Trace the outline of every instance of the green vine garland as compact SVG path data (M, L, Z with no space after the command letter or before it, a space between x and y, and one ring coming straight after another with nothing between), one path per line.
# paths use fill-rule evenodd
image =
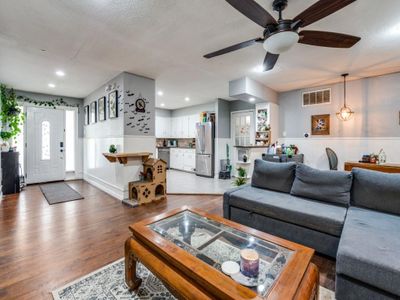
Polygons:
M57 106L74 107L79 107L79 104L72 104L68 103L61 98L53 99L55 100L45 101L39 100L28 98L30 97L22 96L17 96L17 100L28 103L40 106L50 107L56 109Z

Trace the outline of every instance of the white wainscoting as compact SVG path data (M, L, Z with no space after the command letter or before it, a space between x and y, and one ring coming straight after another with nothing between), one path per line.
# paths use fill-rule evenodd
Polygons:
M356 161L360 160L363 154L378 153L383 148L387 156L387 162L394 163L400 163L400 137L383 137L377 138L367 137L322 137L316 138L312 137L310 138L279 138L279 143L287 145L291 144L295 144L299 147L300 153L304 153L304 163L312 167L320 169L329 169L329 165L327 156L325 150L326 147L330 147L336 152L339 161L338 166L338 170L343 170L345 161Z
M129 161L125 166L119 163L110 163L103 155L104 152L108 152L109 145L114 144L117 146L118 152L150 152L155 154L155 137L131 136L126 136L122 137L84 138L84 172L83 176L85 180L107 193L121 200L128 198L128 183L139 179L139 175L142 168L142 160Z

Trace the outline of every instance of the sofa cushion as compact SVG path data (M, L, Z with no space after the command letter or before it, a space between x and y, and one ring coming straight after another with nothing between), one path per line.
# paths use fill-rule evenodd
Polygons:
M280 163L268 162L260 159L256 159L254 163L254 169L251 182L252 186L266 189L289 193L291 189L295 176L296 163L291 162L289 163Z
M394 294L400 296L400 236L399 232L400 226L400 217L393 215L383 213L355 207L351 207L348 211L339 245L337 257L336 272L347 276Z
M352 169L354 179L351 194L351 204L357 206L394 214L400 215L400 174L390 174L357 168Z
M290 193L293 195L328 202L348 207L350 200L350 194L352 183L352 174L349 172L325 170L320 170L312 168L303 164L296 165L297 166L295 179Z
M236 191L230 194L229 204L236 207L265 216L308 228L336 236L340 236L342 229L347 209L346 208L321 202L296 197L289 194L271 191L249 186Z

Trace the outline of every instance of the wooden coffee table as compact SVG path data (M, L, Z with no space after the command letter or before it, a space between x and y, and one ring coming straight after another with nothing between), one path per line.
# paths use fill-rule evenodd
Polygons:
M196 209L183 207L160 215L143 220L130 226L132 236L128 238L125 244L125 277L126 283L130 289L135 290L140 286L141 280L136 274L136 267L138 260L161 280L174 296L180 299L318 299L319 277L318 269L311 262L314 250L300 245L239 224L215 215L211 215ZM251 248L257 251L260 257L260 272L258 278L246 281L253 287L247 287L239 283L221 271L221 264L227 260L239 262L240 258L239 251L245 248Z

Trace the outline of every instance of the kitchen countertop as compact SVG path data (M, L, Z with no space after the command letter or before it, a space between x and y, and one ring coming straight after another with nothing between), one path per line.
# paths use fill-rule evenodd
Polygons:
M269 148L269 146L263 145L256 145L244 146L238 145L240 146L235 146L233 147L240 148Z
M176 147L162 146L158 146L155 148L160 149L169 149L173 148L182 149L191 149L195 150L197 148L193 147Z

